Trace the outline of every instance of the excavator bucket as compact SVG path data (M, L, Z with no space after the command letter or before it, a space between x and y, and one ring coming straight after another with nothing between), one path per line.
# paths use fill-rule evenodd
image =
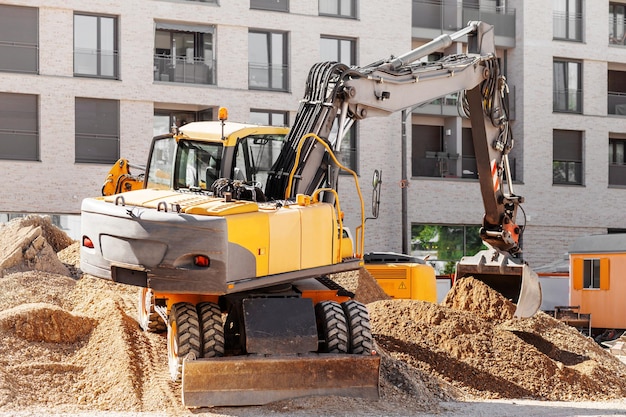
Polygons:
M191 360L186 359L183 363L182 378L182 402L187 407L236 406L261 405L276 401L300 397L320 395L332 395L378 399L379 395L379 378L380 358L378 354L368 355L346 354L320 354L312 353L300 355L280 355L273 357L262 355L241 356Z
M542 295L538 275L527 265L513 258L507 253L492 248L478 252L475 256L462 258L457 265L456 274L456 280L471 276L483 282L517 305L514 317L532 317L538 310L542 301Z

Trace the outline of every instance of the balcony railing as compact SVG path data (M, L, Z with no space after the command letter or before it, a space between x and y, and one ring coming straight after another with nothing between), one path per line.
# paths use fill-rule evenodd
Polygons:
M74 75L80 75L107 78L118 78L118 51L105 51L94 49L76 48L74 52Z
M582 42L582 15L578 13L574 13L554 12L553 17L553 35L554 39L568 40Z
M553 112L561 112L582 113L582 91L577 89L569 89L565 90L559 89L553 91Z
M214 60L207 60L203 58L181 57L174 57L167 55L155 55L154 60L154 81L200 84L215 84L215 64Z
M249 63L248 67L249 81L249 88L252 89L275 90L286 91L288 88L288 65L282 65L262 64L254 63Z
M421 28L434 29L444 31L456 31L466 26L468 21L479 20L494 26L495 35L515 39L515 9L500 7L495 8L487 7L472 7L464 6L456 0L442 0L438 1L430 0L413 0L412 5L412 26L416 28Z
M607 113L610 115L615 115L626 116L626 93L622 92L608 92L608 106Z
M0 42L0 71L5 71L27 73L38 73L38 44L10 42Z

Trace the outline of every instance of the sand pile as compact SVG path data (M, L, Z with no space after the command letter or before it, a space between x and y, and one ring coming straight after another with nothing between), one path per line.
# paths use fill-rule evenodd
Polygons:
M55 253L74 243L65 233L53 225L49 217L27 216L27 217L15 219L5 224L0 224L0 277L9 273L32 270L45 271L58 274L68 274L68 270L58 258Z
M531 319L511 320L513 306L480 282L469 278L460 282L441 305L409 300L390 300L368 273L356 272L341 277L343 286L356 293L356 298L368 304L377 348L381 354L381 398L378 402L341 398L314 398L285 401L256 409L260 415L292 409L312 409L328 414L341 414L350 409L384 415L412 414L416 411L438 412L440 400L471 397L477 398L606 399L626 397L626 366L573 329L542 313ZM28 409L52 410L56 413L107 410L133 412L164 412L172 416L192 415L180 404L180 386L168 380L166 335L142 332L136 322L137 288L86 276L73 280L72 271L78 274L79 246L35 222L18 226L11 223L0 228L0 259L12 258L16 246L5 244L40 228L43 241L41 248L49 247L56 259L51 259L49 251L39 250L32 258L23 257L0 277L0 292L3 296L0 316L0 412ZM64 273L50 272L48 264L64 266Z
M583 336L574 329L541 312L528 319L511 319L515 307L486 285L472 278L467 278L458 283L441 305L409 300L401 301L379 301L369 305L373 328L378 344L393 357L401 360L427 374L435 376L475 398L528 398L548 400L597 400L622 398L626 396L626 366L599 346L591 339ZM462 310L447 306L464 306Z

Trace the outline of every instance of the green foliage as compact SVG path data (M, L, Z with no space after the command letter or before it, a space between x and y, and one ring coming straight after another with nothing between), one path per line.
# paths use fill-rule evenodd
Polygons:
M433 251L437 252L437 260L442 261L447 261L445 266L444 273L453 273L455 268L456 262L466 255L473 255L479 251L486 248L483 243L479 233L480 226L448 225L412 225L412 245L414 250Z

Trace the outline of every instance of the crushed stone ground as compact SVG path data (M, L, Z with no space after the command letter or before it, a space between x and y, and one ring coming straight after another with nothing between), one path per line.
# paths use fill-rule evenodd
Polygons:
M340 284L356 294L356 298L368 305L377 349L381 355L380 401L334 397L308 398L277 402L263 407L223 408L191 412L180 405L180 387L169 380L165 335L141 332L136 320L138 288L114 283L79 273L79 245L49 223L49 219L33 217L27 220L12 221L0 227L0 264L11 258L0 271L0 291L4 301L0 308L0 413L21 415L31 409L32 415L107 412L144 413L173 416L184 416L205 413L212 415L282 415L310 411L315 415L425 415L445 413L455 401L466 400L472 401L520 399L546 401L623 400L626 396L626 365L574 329L540 312L530 319L512 319L514 306L481 282L470 278L459 281L441 305L411 300L397 300L387 297L366 270L335 277ZM25 244L23 238L37 229L36 238Z

